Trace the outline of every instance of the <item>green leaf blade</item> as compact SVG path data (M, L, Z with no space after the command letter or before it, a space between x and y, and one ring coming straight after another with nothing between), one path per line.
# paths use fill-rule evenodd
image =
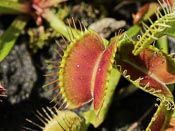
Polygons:
M16 14L25 13L29 13L30 11L30 6L29 2L23 3L16 2L12 1L5 0L1 0L0 5L0 14Z
M28 20L28 17L20 16L16 18L4 33L0 38L0 62L7 56L13 47L22 30L23 30Z

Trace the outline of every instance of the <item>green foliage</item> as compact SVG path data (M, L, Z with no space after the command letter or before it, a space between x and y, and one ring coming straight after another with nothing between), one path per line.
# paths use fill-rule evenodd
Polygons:
M43 130L41 131L85 131L87 127L83 118L79 117L77 114L72 111L66 110L61 111L56 108L50 108L46 107L48 108L42 108L42 112L37 111L36 116L41 122L42 123L41 125L34 122L28 119L26 120L29 122L33 125L38 127L39 128ZM30 128L28 128L23 127L27 130Z
M28 20L28 17L20 16L16 18L9 27L3 34L0 38L0 62L7 56L13 47L17 39L21 32L24 28Z
M1 0L0 5L0 14L16 14L25 13L29 13L30 11L29 2L25 4L20 3L20 2L9 0Z
M19 36L21 32L24 28L28 21L30 17L32 17L37 20L36 21L37 24L41 24L43 18L45 18L50 23L51 27L59 33L63 35L68 38L69 38L67 33L66 33L69 28L69 27L65 25L63 21L58 18L53 12L48 9L48 7L52 7L59 3L63 2L65 0L53 0L45 2L41 1L43 0L36 2L38 1L33 0L32 2L26 1L21 2L17 1L7 0L1 0L0 5L0 14L17 14L19 15L4 33L1 37L0 40L0 61L1 61L8 55L16 41ZM43 37L47 37L47 34L43 34L42 36L43 36L41 40L43 42L46 38ZM40 41L37 46L41 48L43 46ZM41 9L43 12L45 13L41 13ZM31 37L33 36L32 34Z

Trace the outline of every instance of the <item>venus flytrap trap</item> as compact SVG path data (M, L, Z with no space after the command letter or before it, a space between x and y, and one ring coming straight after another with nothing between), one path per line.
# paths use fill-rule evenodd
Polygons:
M85 118L86 128L89 124L93 124L96 127L100 125L104 120L111 101L112 96L116 86L120 78L120 73L113 68L115 53L117 48L118 38L117 36L109 42L101 37L95 32L91 30L84 30L86 31L81 30L81 33L77 31L73 33L71 29L68 33L70 37L70 44L65 44L67 45L66 50L58 44L62 51L63 55L57 51L58 56L62 58L60 62L56 61L49 61L49 63L53 64L52 67L58 68L58 72L55 72L44 75L47 76L54 76L55 74L59 75L57 79L50 82L43 87L46 87L54 83L59 83L53 90L59 89L59 91L56 96L52 101L55 101L58 97L59 101L55 104L61 104L58 102L62 101L61 105L58 109L74 109L82 106L92 101L92 106L90 110L86 112L79 113ZM54 119L55 123L57 123L57 119ZM68 120L70 115L67 115ZM54 64L60 64L58 66ZM36 125L33 121L32 123Z
M172 113L172 110L167 110L166 106L165 108L165 104L166 103L162 102L158 105L158 108L156 112L153 117L152 117L150 122L146 129L146 131L157 131L157 130L161 131L165 130L166 126L167 128L167 124L169 121L170 117Z
M93 100L94 109L97 116L102 108L105 101L104 98L106 95L106 90L109 85L115 87L116 84L108 83L111 76L114 60L115 53L117 48L118 36L109 43L104 39L100 37L97 33L91 30L86 30L80 34L75 34L72 32L68 33L74 35L70 38L74 38L66 48L65 51L63 49L64 54L60 63L58 74L59 76L58 80L54 80L54 81L49 83L58 82L57 88L61 89L59 94L63 96L63 102L66 108L73 109L82 106L87 103ZM121 77L113 74L113 79L117 78L116 80ZM75 35L79 35L76 38ZM47 87L50 84L46 84Z
M147 41L146 34L142 34L145 35L141 37L141 39L137 42L133 41L129 39L118 46L121 47L117 50L120 52L116 54L117 62L115 62L119 64L119 68L125 77L127 79L133 83L133 84L151 94L157 96L160 101L160 105L159 105L158 109L153 117L146 130L156 131L159 130L164 130L167 128L169 121L171 118L172 112L174 112L175 108L174 100L173 96L171 92L166 85L169 84L174 83L174 68L175 66L174 59L164 53L160 50L152 46L150 46L151 42L154 40L154 36L150 35L149 39L152 39L152 41ZM148 45L144 46L140 45L138 47L138 42L140 42L141 44L140 40L145 40L146 41ZM134 56L132 53L137 50L137 46L140 51L137 52L139 56ZM173 22L175 17L171 15L170 18L169 24ZM168 30L172 31L173 27L173 26L169 27L167 26L168 29L167 28L165 32L162 32L162 34L167 32L166 31ZM172 9L165 9L173 11L170 13L174 14L173 8L173 9L170 7L166 7ZM153 27L152 25L148 28L147 32L150 31ZM126 51L126 47L130 47L130 51ZM132 71L137 68L139 70L137 71ZM173 33L169 36L173 36L174 32L172 32ZM147 73L146 77L143 72ZM122 46L125 46L122 50ZM148 69L142 69L146 67ZM135 79L134 76L138 76ZM174 129L173 125L171 128ZM138 73L141 71L143 73ZM166 12L165 10L164 8L164 12ZM155 36L158 38L160 37Z
M143 23L141 22L146 21L147 21L149 17L153 16L157 10L161 10L162 9L159 3L160 3L160 2L165 3L162 5L166 5L167 4L171 7L173 6L174 2L174 0L158 0L160 1L158 4L158 2L150 2L145 4L139 9L137 13L132 15L133 17L133 24Z
M165 84L169 84L174 83L175 77L174 69L175 65L174 59L170 57L164 53L160 50L152 46L149 46L149 48L143 50L138 56L134 56L132 53L133 47L134 49L134 45L130 40L130 43L120 44L118 51L116 55L116 62L118 65L119 69L125 78L127 79L136 86L145 91L149 93L158 97L161 103L157 111L153 117L149 125L146 130L156 131L157 130L163 130L166 126L167 122L169 121L169 117L174 109L175 103L174 105L174 100L173 96L171 92Z
M84 119L80 117L75 113L71 111L67 110L63 110L61 111L56 108L52 108L46 107L48 108L42 108L42 114L41 111L37 111L36 116L41 122L43 124L39 124L35 122L28 119L26 120L30 123L37 127L43 131L82 131L86 130L86 127ZM32 131L33 129L26 127L22 128L25 130Z
M164 6L165 3L161 3L159 2L163 10L163 13L161 13L159 9L155 12L157 19L154 23L149 17L148 19L151 25L149 26L147 26L143 21L143 27L145 32L142 34L141 38L137 41L135 47L134 45L134 50L132 51L134 55L138 55L143 49L149 46L149 45L160 37L164 35L167 35L174 36L174 30L173 30L175 27L174 28L175 14L175 4L172 5L172 6L168 3Z

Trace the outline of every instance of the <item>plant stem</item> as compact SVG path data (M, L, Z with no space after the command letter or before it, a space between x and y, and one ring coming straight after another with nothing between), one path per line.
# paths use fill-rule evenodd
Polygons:
M59 33L65 37L69 40L72 40L74 37L74 35L81 33L81 32L77 30L72 28L69 26L65 25L63 21L58 18L56 18L58 17L49 10L47 8L43 13L42 15L43 17L44 18L48 21L52 28L54 29Z

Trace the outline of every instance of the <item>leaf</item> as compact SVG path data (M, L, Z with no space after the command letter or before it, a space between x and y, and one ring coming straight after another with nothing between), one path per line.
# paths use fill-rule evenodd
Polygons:
M175 63L174 59L164 53L160 50L152 46L150 46L142 51L138 56L134 56L132 53L134 46L131 40L130 43L128 42L119 45L116 57L116 62L119 66L119 70L122 72L123 76L136 86L145 91L153 95L159 97L157 98L160 102L161 103L148 126L146 130L147 131L151 130L152 131L162 131L164 130L172 112L175 108L175 105L173 96L171 92L166 85L166 84L170 84L175 83Z
M66 1L68 0L52 0L48 1L38 1L40 2L35 4L39 4L37 5L41 8L45 8L54 7L54 6Z
M30 3L28 2L22 3L6 0L1 0L0 5L0 14L15 14L26 13L30 13Z
M167 107L165 105L167 104L166 101L161 101L160 105L159 105L157 110L153 117L152 118L147 128L146 127L146 131L151 131L149 130L154 131L164 131L166 127L170 117L172 113L172 110L167 110Z
M165 7L164 8L162 3L159 5L163 7L163 14L158 10L156 13L157 19L154 23L149 17L149 20L151 24L149 27L144 22L143 25L143 29L145 29L141 32L144 32L140 39L137 41L132 52L133 52L134 55L138 55L141 52L156 40L162 36L166 35L165 34L174 36L173 35L174 33L175 24L174 26L175 16L175 6L171 7L169 6Z
M170 27L171 28L167 28L163 33L165 35L172 36L170 37L175 37L175 27L174 22L175 20L169 23ZM174 17L175 19L175 16Z
M150 2L148 3L147 3L141 7L135 15L133 15L133 22L134 24L139 23L139 22L148 20L148 17L151 17L154 13L155 15L155 11L156 11L158 7L158 3L154 2Z
M131 27L125 32L123 33L124 32L120 32L122 33L120 37L119 38L119 43L122 44L120 43L125 43L127 41L131 40L131 38L137 35L141 29L140 25L138 24L135 25Z
M61 66L59 73L59 85L62 90L61 91L63 95L67 101L67 107L70 108L75 108L83 105L87 103L92 100L92 95L91 91L93 91L93 83L94 85L93 79L94 69L99 56L105 49L105 47L101 38L97 34L92 32L87 32L89 33L84 34L80 39L75 41L70 44L64 52L64 56L62 57Z
M170 91L167 87L166 84L170 84L175 82L175 70L174 72L175 67L175 63L173 59L154 47L150 46L150 48L143 50L141 54L135 57L132 53L134 46L133 44L125 43L126 44L121 44L118 50L116 57L116 62L120 67L120 71L123 73L124 77L143 90L152 94L153 95L157 96L162 98L163 96L170 97L172 100L172 95Z
M87 30L87 31L67 46L67 48L64 52L64 56L62 57L61 64L59 72L59 86L67 108L76 108L81 106L91 101L92 99L94 102L94 108L98 113L103 104L103 99L105 95L105 91L108 87L110 72L112 69L118 38L114 39L108 47L105 46L106 44L104 40L96 33L92 31Z
M73 28L72 28L69 26L65 25L65 23L61 20L53 13L48 9L44 9L46 10L42 13L42 17L47 21L48 21L48 22L53 29L65 37L69 40L72 41L70 40L74 40L74 37L71 35L74 34L75 36L79 36L82 32Z
M28 17L24 16L18 16L12 23L8 28L3 34L0 38L0 62L7 56L13 47L17 39L21 32L24 28L28 20Z
M157 47L163 51L164 53L168 54L168 39L167 38L169 37L165 36L162 36L164 37L159 38L157 42L156 43L156 47Z
M65 110L59 110L56 108L51 108L53 109L46 107L48 108L42 108L42 113L41 111L37 111L36 116L40 122L40 125L39 123L35 123L34 121L27 119L28 122L35 126L39 128L43 131L85 131L87 127L87 125L85 123L84 119L83 119L74 112L73 111ZM29 128L24 128L27 129ZM32 130L31 128L30 130Z

